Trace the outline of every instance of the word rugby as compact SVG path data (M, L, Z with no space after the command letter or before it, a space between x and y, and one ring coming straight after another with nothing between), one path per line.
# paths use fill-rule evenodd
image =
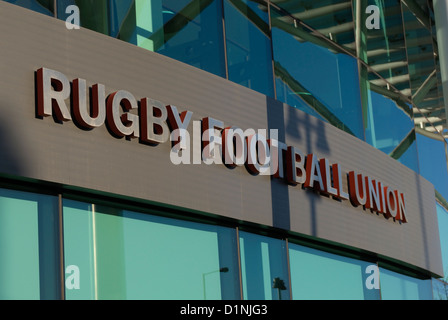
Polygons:
M41 67L36 73L36 113L38 118L52 117L58 122L74 121L80 128L93 129L106 125L113 136L120 138L137 139L144 144L156 145L170 141L172 145L170 156L171 162L175 164L222 164L231 168L243 165L252 175L269 175L283 180L290 185L295 186L300 185L339 200L348 200L355 206L361 206L403 223L407 222L404 194L369 176L353 171L343 173L339 164L331 162L325 158L319 158L314 154L305 154L295 147L287 145L277 139L277 130L253 129L243 129L233 126L225 126L222 121L209 117L193 120L193 111L179 111L176 106L163 104L162 102L145 97L138 101L131 92L123 90L116 91L106 95L105 85L96 84L88 88L86 80L78 78L70 82L65 75L57 71ZM189 126L193 128L192 137L188 130ZM71 101L71 106L67 105L66 101Z

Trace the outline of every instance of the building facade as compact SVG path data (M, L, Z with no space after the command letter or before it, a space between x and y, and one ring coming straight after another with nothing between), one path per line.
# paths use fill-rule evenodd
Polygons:
M306 0L0 0L0 99L2 143L0 162L0 299L301 300L311 299L412 300L446 300L448 296L448 179L446 107L447 53L444 42L448 12L445 1L407 0Z

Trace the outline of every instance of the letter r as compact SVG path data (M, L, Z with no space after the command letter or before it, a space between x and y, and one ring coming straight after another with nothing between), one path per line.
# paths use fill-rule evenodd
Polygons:
M69 98L71 90L69 81L62 73L45 68L40 68L37 72L37 116L40 117L52 116L54 111L55 116L58 121L68 121L72 119L68 108L65 102L65 100Z

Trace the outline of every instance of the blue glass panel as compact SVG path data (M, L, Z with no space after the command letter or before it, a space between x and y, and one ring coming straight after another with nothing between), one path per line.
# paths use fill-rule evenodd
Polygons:
M431 300L433 299L432 295L431 280L422 280L414 278L401 274L382 268L380 268L380 274L381 296L383 300Z
M274 98L272 62L272 57L269 24L269 19L267 11L267 4L264 5L258 1L242 0L226 0L224 3L224 10L226 25L226 43L229 80L230 80Z
M276 79L277 98L286 103L291 100L284 93L297 95L328 122L345 131L359 138L364 140L364 131L362 117L361 99L357 61L349 55L337 52L330 43L314 35L308 30L296 24L286 16L272 9L271 14L274 67Z
M445 152L445 144L443 141L436 139L440 136L434 135L432 139L430 132L427 136L417 133L417 140L418 156L420 168L420 173L433 184L436 190L446 199L448 199L448 175L447 160Z
M244 232L240 232L240 246L242 275L243 295L244 299L251 300L290 300L287 262L285 241L252 234Z
M50 16L54 16L54 5L53 0L2 0L34 11Z
M111 26L111 33L121 39L196 67L225 78L224 50L222 17L222 5L220 1L214 0L195 1L189 0L140 0L132 1L128 6L120 0L111 0L109 11L115 14L109 19L114 22Z
M378 78L363 67L361 74L364 82L362 86L364 91L365 129L366 142L387 154L416 172L419 173L419 168L415 130L412 106L402 99L404 98L392 90L380 86L384 81Z

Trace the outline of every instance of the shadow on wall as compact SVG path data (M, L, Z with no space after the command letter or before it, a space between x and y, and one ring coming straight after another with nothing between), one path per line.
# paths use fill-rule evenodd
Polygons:
M48 300L59 299L62 294L61 289L60 264L58 196L24 191L15 187L19 182L28 176L27 163L33 162L32 155L20 144L25 137L22 133L24 129L20 125L14 126L4 117L0 117L0 249L0 299L37 299ZM0 110L7 110L8 106L0 105ZM40 192L45 192L45 188L40 187Z
M278 140L281 142L286 142L286 137L299 141L306 147L301 151L305 154L313 153L317 154L321 152L329 156L330 152L327 140L325 128L320 120L310 115L290 107L285 108L283 103L267 97L267 103L268 129L278 129ZM271 177L271 187L273 226L279 228L290 230L291 224L291 217L289 195L289 186L284 180ZM316 201L321 201L321 197L312 190L302 190L309 193L309 212L311 219L311 228L313 237L317 235L316 216ZM303 188L303 185L297 185L296 188ZM305 206L303 210L307 210ZM284 113L287 109L287 114Z

